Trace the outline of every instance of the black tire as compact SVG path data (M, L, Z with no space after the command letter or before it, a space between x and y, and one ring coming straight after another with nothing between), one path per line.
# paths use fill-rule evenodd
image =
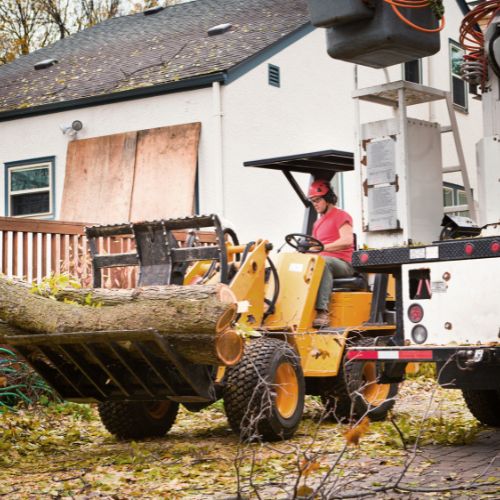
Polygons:
M374 362L354 362L346 360L346 352L345 352L337 375L333 380L326 383L321 398L326 410L332 418L341 422L346 422L359 419L366 415L373 421L383 421L395 403L395 397L398 391L398 384L376 384L376 368ZM366 347L375 346L375 338L361 338L350 342L350 346Z
M261 439L272 441L288 439L292 437L300 422L304 408L305 384L299 357L290 345L283 341L269 338L262 338L251 342L246 346L243 358L236 366L227 369L224 384L223 394L225 411L231 428L246 441Z
M169 400L154 402L103 402L98 405L98 409L101 420L103 424L108 431L119 439L142 439L150 437L160 437L165 435L170 429L174 423L177 415L179 404Z
M463 396L470 411L478 421L484 424L495 427L500 427L500 390L462 390Z

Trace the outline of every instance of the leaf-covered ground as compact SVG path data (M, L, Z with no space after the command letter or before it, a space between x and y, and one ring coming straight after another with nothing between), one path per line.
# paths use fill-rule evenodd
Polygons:
M462 492L452 489L458 484L468 485L474 476L458 477L460 467L440 472L441 462L433 458L432 450L466 450L473 445L478 433L495 432L481 427L468 412L458 392L437 389L429 406L429 402L435 386L431 380L422 378L404 383L391 418L394 422L372 423L360 440L359 446L346 445L346 427L320 420L321 406L315 398L308 398L305 416L296 436L286 443L240 445L228 427L221 403L197 413L180 412L176 423L166 438L139 442L119 442L104 429L93 406L66 403L20 409L15 412L0 413L0 495L9 498L184 498L237 498L237 491L250 498L290 498L310 495L328 474L328 480L321 492L333 499L357 491L374 498L422 498L426 496L460 498L498 498L499 484L498 463L492 463L477 481L484 486ZM398 477L409 459L413 460L400 484L410 488L436 489L435 492L383 492L384 483ZM420 448L415 452L413 444L419 435ZM491 457L484 456L485 470ZM434 483L428 482L432 471ZM450 486L451 491L437 491ZM430 413L421 425L428 408Z

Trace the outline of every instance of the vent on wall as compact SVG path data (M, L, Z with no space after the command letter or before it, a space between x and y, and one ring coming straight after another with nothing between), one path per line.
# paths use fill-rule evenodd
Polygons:
M277 66L270 64L268 66L268 81L269 85L277 87L280 87L280 68Z

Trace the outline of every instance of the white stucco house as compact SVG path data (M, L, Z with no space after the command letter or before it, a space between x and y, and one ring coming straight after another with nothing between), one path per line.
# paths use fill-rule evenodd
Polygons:
M310 26L306 0L197 0L159 10L112 19L0 67L0 163L4 180L0 194L0 215L102 223L120 222L131 217L177 217L187 212L216 213L230 221L242 240L264 237L280 245L286 233L301 231L304 208L280 172L244 167L246 161L333 150L349 154L354 152L355 109L351 94L355 86L353 65L331 59L326 52L324 31ZM481 136L480 106L462 81L453 76L450 56L456 49L465 1L450 1L446 3L447 26L441 35L441 51L433 57L383 70L358 67L357 86L363 87L405 78L445 90L452 88L472 184L474 188L475 144ZM341 202L357 219L359 214L359 174L350 171L336 180ZM411 109L416 118L448 124L444 104L429 103ZM390 116L391 110L368 103L361 108L361 120L369 121ZM461 185L452 175L446 179L447 203L459 204ZM444 164L454 164L454 150L443 138ZM306 185L309 178L298 176L300 184Z

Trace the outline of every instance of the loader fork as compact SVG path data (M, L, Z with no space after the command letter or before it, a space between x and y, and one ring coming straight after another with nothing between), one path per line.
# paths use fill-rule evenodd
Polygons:
M90 227L85 230L89 243L93 265L93 287L102 287L102 269L116 267L139 266L139 277L137 286L143 286L177 284L182 285L186 271L189 265L197 261L218 261L220 269L220 282L228 284L228 264L223 231L219 218L215 215L195 216L185 218ZM179 231L203 228L213 228L215 236L215 243L208 246L187 246L181 247L178 237ZM102 246L98 242L101 237L133 237L137 249L132 253L104 254L100 252Z

